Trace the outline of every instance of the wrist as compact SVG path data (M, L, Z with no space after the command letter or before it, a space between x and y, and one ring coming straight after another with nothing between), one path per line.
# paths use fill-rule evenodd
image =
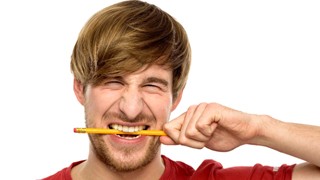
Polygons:
M281 121L275 119L270 116L266 115L253 115L254 120L257 124L256 127L257 127L255 139L254 137L253 142L252 144L257 145L263 146L270 147L272 146L272 142L275 142L278 133L277 132L277 127L278 129L281 125Z

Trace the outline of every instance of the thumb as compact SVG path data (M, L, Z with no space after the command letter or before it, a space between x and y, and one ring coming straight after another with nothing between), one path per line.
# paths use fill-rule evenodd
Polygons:
M160 139L161 143L169 145L172 145L177 144L181 131L182 126L184 121L185 116L185 112L178 117L170 121L163 125L163 129L167 136L161 136Z
M163 144L168 145L177 145L170 137L166 136L161 136L160 138L160 142Z

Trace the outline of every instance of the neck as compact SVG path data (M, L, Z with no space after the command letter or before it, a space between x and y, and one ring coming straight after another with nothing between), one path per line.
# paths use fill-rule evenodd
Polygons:
M89 155L88 160L80 164L73 168L71 173L72 179L77 180L89 180L93 179L98 180L103 179L124 180L128 179L135 180L140 180L159 179L163 173L165 168L164 164L161 157L160 149L158 153L155 157L150 163L143 167L133 171L127 172L117 172L111 169L98 159L94 153L94 152L90 151Z

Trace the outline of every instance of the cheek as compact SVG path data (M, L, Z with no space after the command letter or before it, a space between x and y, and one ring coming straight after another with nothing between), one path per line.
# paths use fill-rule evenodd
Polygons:
M152 112L156 117L157 121L162 124L168 121L171 112L172 102L172 98L168 97L164 98L165 97L155 97L153 98L149 98L146 102L147 106L150 107L150 108Z
M86 99L85 106L87 115L91 117L92 118L98 117L102 117L102 116L112 105L117 100L117 96L115 94L100 92L92 92L85 97L87 97Z

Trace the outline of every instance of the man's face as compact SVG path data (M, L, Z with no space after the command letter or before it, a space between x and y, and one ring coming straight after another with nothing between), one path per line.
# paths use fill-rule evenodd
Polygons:
M95 87L89 85L84 95L84 102L86 117L86 123L87 127L98 128L106 128L117 129L121 131L136 131L144 129L153 130L157 130L162 129L163 124L168 121L172 109L172 70L167 70L158 65L153 65L148 68L126 76L107 79L100 85ZM117 171L131 171L146 165L153 160L155 156L160 155L159 146L160 146L159 137L155 136L117 135L98 135L90 134L92 150L99 159L109 167Z

